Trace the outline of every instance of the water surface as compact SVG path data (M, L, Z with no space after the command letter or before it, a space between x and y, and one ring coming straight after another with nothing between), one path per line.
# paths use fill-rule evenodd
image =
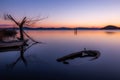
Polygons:
M40 30L42 31L26 31L31 37L37 41L43 42L43 44L36 44L31 47L25 51L22 57L23 58L19 58L21 57L20 51L16 51L0 52L0 80L120 80L120 31L98 31L100 30L95 31L89 30L83 31L79 31L75 32L71 30L70 31L64 30L52 31L44 31ZM84 49L85 48L91 50L97 50L101 53L99 58L95 60L91 61L89 60L92 58L77 58L72 60L68 60L69 64L64 64L61 62L57 62L56 59L71 53L80 51ZM31 44L31 42L28 43Z

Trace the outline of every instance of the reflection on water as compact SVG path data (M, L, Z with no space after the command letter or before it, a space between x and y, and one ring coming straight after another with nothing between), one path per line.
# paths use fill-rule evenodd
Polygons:
M20 56L13 62L6 66L9 67L7 68L13 69L18 62L21 61L27 66L27 61L24 56L24 53L26 49L25 48L27 47L23 46L20 46Z
M86 30L83 31L77 30L77 35L74 34L74 31L70 30L71 31L67 30L63 31L62 30L58 31L44 31L40 30L42 31L25 31L35 40L44 42L47 44L40 44L42 45L36 44L31 47L21 47L21 50L18 49L10 50L6 52L0 52L0 80L120 80L120 75L119 77L120 71L120 62L119 64L120 58L120 31L110 31L110 34L103 30L104 31L96 30L98 31ZM64 61L69 61L70 65L65 65L56 61L56 59L65 55L70 55L69 53L75 52L76 54L80 52L81 50L84 53L80 53L80 58L75 58L79 56L71 56L76 59L70 60L66 60ZM101 53L100 55L93 52L92 53L89 51L93 50L91 51L97 51ZM8 68L12 70L6 70L6 65L8 65ZM92 58L93 60L91 61L88 60ZM83 50L85 48L88 50ZM27 57L30 55L32 57ZM111 32L113 33L115 34L111 34ZM88 51L87 53L84 51Z
M20 51L20 54L19 57L16 60L6 66L10 69L13 69L17 63L19 63L21 61L24 63L25 66L27 66L28 63L24 55L25 53L29 48L31 48L32 46L39 43L36 42L36 43L32 43L31 45L28 46L28 45L26 46L26 45L23 45L18 48L7 48L7 50L4 50L4 51L8 51L9 50L9 51L16 51L16 50L19 50ZM3 50L2 51L3 51Z
M77 35L77 31L78 33L77 29L74 29L74 35Z
M117 32L111 31L105 31L105 33L109 34L112 35L110 34L115 34Z

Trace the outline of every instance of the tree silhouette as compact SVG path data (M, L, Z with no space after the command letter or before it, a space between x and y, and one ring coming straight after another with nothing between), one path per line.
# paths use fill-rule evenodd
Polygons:
M40 18L36 19L32 19L25 17L22 18L21 21L17 21L12 15L8 14L4 14L4 19L7 20L11 20L12 21L19 27L20 31L20 40L24 40L24 37L23 32L24 34L23 27L25 26L29 26L35 24L37 22L45 19L49 17Z

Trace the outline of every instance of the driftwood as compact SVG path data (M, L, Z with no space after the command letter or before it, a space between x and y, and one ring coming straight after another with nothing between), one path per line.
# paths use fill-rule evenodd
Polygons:
M57 59L58 62L64 62L62 63L67 64L69 63L65 61L68 60L76 58L79 58L77 57L81 58L90 57L94 57L90 60L93 60L99 58L100 54L100 52L96 50L86 50L85 48L85 50L78 52L72 53L70 54Z

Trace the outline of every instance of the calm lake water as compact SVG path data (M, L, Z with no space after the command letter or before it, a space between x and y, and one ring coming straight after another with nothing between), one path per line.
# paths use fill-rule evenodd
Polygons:
M120 31L94 31L90 30L86 31L80 31L76 32L72 31L64 31L60 30L58 31L54 31L50 30L52 31L26 31L34 40L39 41L44 43L42 44L36 44L32 46L24 52L24 53L21 59L21 57L20 51L14 51L0 52L0 80L120 80ZM64 64L61 62L57 62L56 59L72 53L81 51L85 48L89 50L97 50L101 53L99 58L91 61L91 57L83 58L77 58L72 60L68 60L69 64ZM28 43L31 44L31 42Z

